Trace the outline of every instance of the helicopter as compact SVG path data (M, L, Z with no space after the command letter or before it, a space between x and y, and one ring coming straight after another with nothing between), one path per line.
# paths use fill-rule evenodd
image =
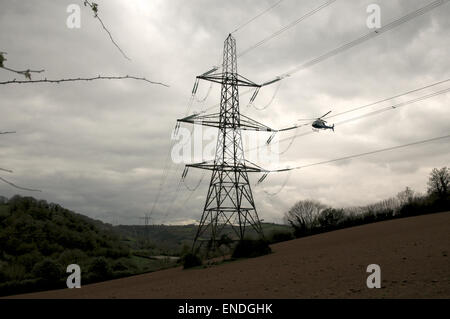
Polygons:
M316 119L312 124L313 129L318 130L324 130L331 129L334 133L334 129L335 125L331 126L326 125L327 121L326 122L323 118L330 114L333 111L329 111L329 112L322 116Z

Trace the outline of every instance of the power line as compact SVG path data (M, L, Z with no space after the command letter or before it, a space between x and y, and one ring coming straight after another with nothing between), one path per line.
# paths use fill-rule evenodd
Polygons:
M164 168L164 174L159 186L157 196L153 203L151 213L154 209L159 200L163 187L166 182L169 175L174 171L177 175L181 166L179 166L174 170L168 169L171 168L173 163L169 160L169 156L175 143L173 140L168 151ZM171 200L168 204L165 211L163 219L163 223L166 222L167 217L169 213L170 208L174 207L178 197L181 187L182 179L180 179L177 186L176 190ZM185 115L187 116L196 98L198 83L197 80L194 85L194 88L190 97L186 108ZM206 100L210 93L212 89L212 84L208 90L207 94L203 100ZM192 140L192 136L194 129L192 129L190 133L190 139L185 143L187 144ZM178 130L178 123L174 133L177 134Z
M311 60L292 69L291 70L276 77L282 80L287 77L291 76L295 73L303 69L313 66L322 62L340 53L356 46L362 43L380 35L396 27L428 12L443 4L447 3L450 0L437 0L427 5L396 20L395 20L381 28L364 35L359 38L338 47L322 55ZM205 112L209 110L217 107L219 105L215 105L207 108L202 112ZM254 91L250 89L242 93L241 96L249 93Z
M281 5L279 4L285 0L279 0L274 4L269 7L257 15L239 26L233 31L230 33L235 33L249 24L260 17L265 14L279 5Z
M166 223L170 208L175 207L176 202L178 198L179 193L181 189L181 185L183 178L181 178L178 183L176 190L171 200L168 204L165 211L163 219L163 223ZM153 204L152 211L159 200L160 194L169 174L174 171L176 175L178 174L180 167L179 165L175 170L169 170L164 178L161 182L160 186L158 190L158 194ZM195 83L193 92L189 100L188 105L185 112L186 116L187 116L191 108L196 97L196 88L198 84ZM174 147L174 142L172 142L171 146L170 146L164 170L170 166L170 168L172 163L169 159L169 155L171 152L173 145ZM185 143L187 144L192 140L192 136L194 131L193 127L190 133L190 139ZM211 85L204 100L208 97L212 89ZM174 132L177 135L178 125Z
M280 81L277 86L269 102L265 105L261 107L259 107L255 106L253 102L250 102L248 106L248 107L253 106L256 110L261 111L267 109L274 101L278 93L283 82Z
M41 192L41 190L33 189L32 189L21 187L1 177L0 176L0 180L9 185L15 188L22 190L34 192ZM0 168L0 171L9 173L13 173L13 171L8 169ZM13 131L9 131L7 132L0 132L0 135L5 134L13 134L17 132Z
M156 198L153 202L151 210L151 214L152 214L160 198L162 190L169 176L173 170L171 169L173 162L169 160L172 149L175 143L174 139L169 147L164 166L163 171L163 175L160 183L158 189ZM194 103L194 101L196 98L198 83L196 79L193 90L185 110L185 115L187 116ZM208 97L212 89L212 85L211 84L206 95L202 100L196 100L199 102L205 101ZM179 192L181 180L178 185L175 193L174 200L176 200ZM170 206L170 202L167 207L166 211L164 215L164 219L168 218L167 217ZM173 133L173 134L177 134L179 128L178 123ZM175 172L178 172L179 168L178 166L175 170ZM190 135L192 139L193 128ZM172 200L172 205L176 204Z
M196 102L201 103L205 102L208 98L211 92L213 87L213 83L211 83L206 93L205 97L200 99L196 98Z
M195 192L201 184L206 174L204 173L206 172L203 172L201 177L197 183L194 187L189 187L189 184L188 186L186 182L183 178L183 183L186 189L190 192Z
M357 117L356 117L336 123L338 124L342 124L346 123L367 117L380 113L387 111L392 110L421 101L427 99L434 97L438 95L444 94L449 92L450 88L449 88L436 92L417 98L407 101L389 106L382 109L370 112ZM296 136L302 136L314 133L315 132L305 132ZM362 107L357 108L342 113L342 114L347 113L361 109ZM291 138L281 139L280 142L291 139ZM371 104L374 105L382 102L377 102ZM384 99L383 102L390 100L388 99ZM398 96L403 96L407 94L403 94ZM419 89L413 91L417 92ZM304 125L311 125L309 123Z
M429 88L448 82L450 79L445 79L447 80L440 81L423 87L408 91L408 92L403 93L375 102L355 108L328 116L327 119L336 117L345 114L352 112L382 103L390 100L408 95L412 93L415 93L423 90Z
M340 161L361 157L375 154L390 151L409 147L417 145L424 144L450 138L450 134L448 135L442 136L428 139L410 143L396 146L377 150L358 154L343 157L331 160L324 161L311 164L304 165L291 168L271 171L266 172L283 172L302 169L320 165L328 164Z
M33 192L41 192L41 190L27 188L21 187L1 177L0 176L0 180L7 184L8 184L13 187L21 190Z
M393 105L388 107L377 110L346 120L336 123L338 125L357 120L363 118L372 116L381 113L399 108L408 105L427 99L443 94L450 92L450 88L448 88L443 90L427 95L411 100Z
M265 194L271 197L274 197L281 193L281 191L285 188L289 181L291 176L292 171L289 171L283 183L277 191L273 192L269 192L265 190L263 190Z
M182 177L179 181L177 185L176 191L175 191L171 201L168 204L165 211L162 222L164 224L167 220L167 218L169 214L169 210L174 207L181 189L181 185L183 182L184 177ZM176 171L178 171L179 167L177 167ZM171 204L172 202L172 206Z
M157 203L158 203L159 199L161 195L163 186L165 183L167 179L168 175L168 170L169 166L171 163L170 159L170 155L172 150L172 148L175 142L173 139L168 150L165 160L162 176L155 199L154 199L152 207L149 214L153 214Z
M184 201L181 207L185 207L186 203L190 200L192 196L197 190L201 184L206 174L204 171L200 179L194 187L195 188L192 188L187 185L185 181L185 176L180 179L173 197L169 204L167 206L166 211L162 220L163 225L167 221L170 209L174 210L176 206L181 189L181 184L183 184L185 188L189 191L189 195L187 197Z
M188 195L183 202L181 206L183 208L185 208L187 203L191 200L192 196L195 194L198 189L198 187L192 191L189 191Z
M283 79L290 76L295 73L303 69L310 67L323 61L340 53L356 46L364 42L380 35L403 24L436 8L448 2L450 0L437 0L396 20L395 20L384 26L360 37L352 41L342 45L337 48L330 51L322 55L296 67L285 73L279 76L279 78Z
M324 3L318 7L307 13L289 24L283 27L279 30L267 37L246 49L238 54L237 57L241 57L249 52L254 49L264 44L274 38L278 36L284 32L310 17L321 10L327 7L333 3L337 1L338 0L329 0Z
M413 99L404 102L391 105L381 109L370 112L365 114L336 123L338 125L346 124L347 123L388 111L397 109L401 107L405 106L421 101L440 95L450 92L450 88L448 88L429 94ZM335 117L339 115L346 114L359 110L365 107L371 106L399 97L428 88L450 81L450 79L442 81L400 94L390 98L385 99L363 106L342 112L334 116ZM293 144L294 140L298 137L314 134L315 132L311 131L293 135L293 136L278 140L282 142L290 140L289 147L281 153L285 153ZM246 152L253 150L259 149L267 145L261 145L254 148L246 150ZM311 125L313 123L308 123L298 126L298 127Z

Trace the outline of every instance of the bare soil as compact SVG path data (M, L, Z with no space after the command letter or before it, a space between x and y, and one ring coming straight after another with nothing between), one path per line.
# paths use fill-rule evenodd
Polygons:
M79 289L67 289L13 296L15 298L190 298L350 298L450 298L450 212L387 221L346 229L276 244L272 246L273 253L262 257L231 262L206 268L184 270L180 267L132 277L83 286ZM381 268L382 289L368 289L366 285L367 276L366 269L369 264L378 264Z

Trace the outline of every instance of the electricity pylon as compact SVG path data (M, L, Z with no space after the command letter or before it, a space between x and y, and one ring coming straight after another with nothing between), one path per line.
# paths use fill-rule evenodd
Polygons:
M150 214L145 213L143 217L140 217L138 218L144 220L144 224L146 227L150 225L150 220L152 219L151 214L152 216L151 212Z
M217 67L197 77L193 91L195 95L199 80L203 80L221 84L221 94L220 113L202 115L196 114L178 120L178 123L183 122L218 128L219 130L214 161L186 165L182 178L186 176L188 168L198 168L212 171L210 183L204 207L192 248L195 250L197 244L204 236L208 236L209 248L214 250L217 246L217 242L226 225L230 225L240 240L244 239L246 228L250 225L259 237L264 238L260 220L258 216L248 176L249 172L265 172L260 167L246 160L244 154L241 130L270 131L275 131L270 128L250 118L240 114L239 103L239 87L250 87L257 88L253 98L255 99L258 89L267 84L259 85L243 77L237 73L236 41L230 34L225 41L224 46L222 72L216 73Z

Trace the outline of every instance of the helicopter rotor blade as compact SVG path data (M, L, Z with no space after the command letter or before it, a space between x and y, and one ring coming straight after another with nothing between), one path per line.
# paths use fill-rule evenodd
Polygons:
M325 117L331 113L333 112L331 111L330 111L324 115L321 117L320 116L321 119Z

